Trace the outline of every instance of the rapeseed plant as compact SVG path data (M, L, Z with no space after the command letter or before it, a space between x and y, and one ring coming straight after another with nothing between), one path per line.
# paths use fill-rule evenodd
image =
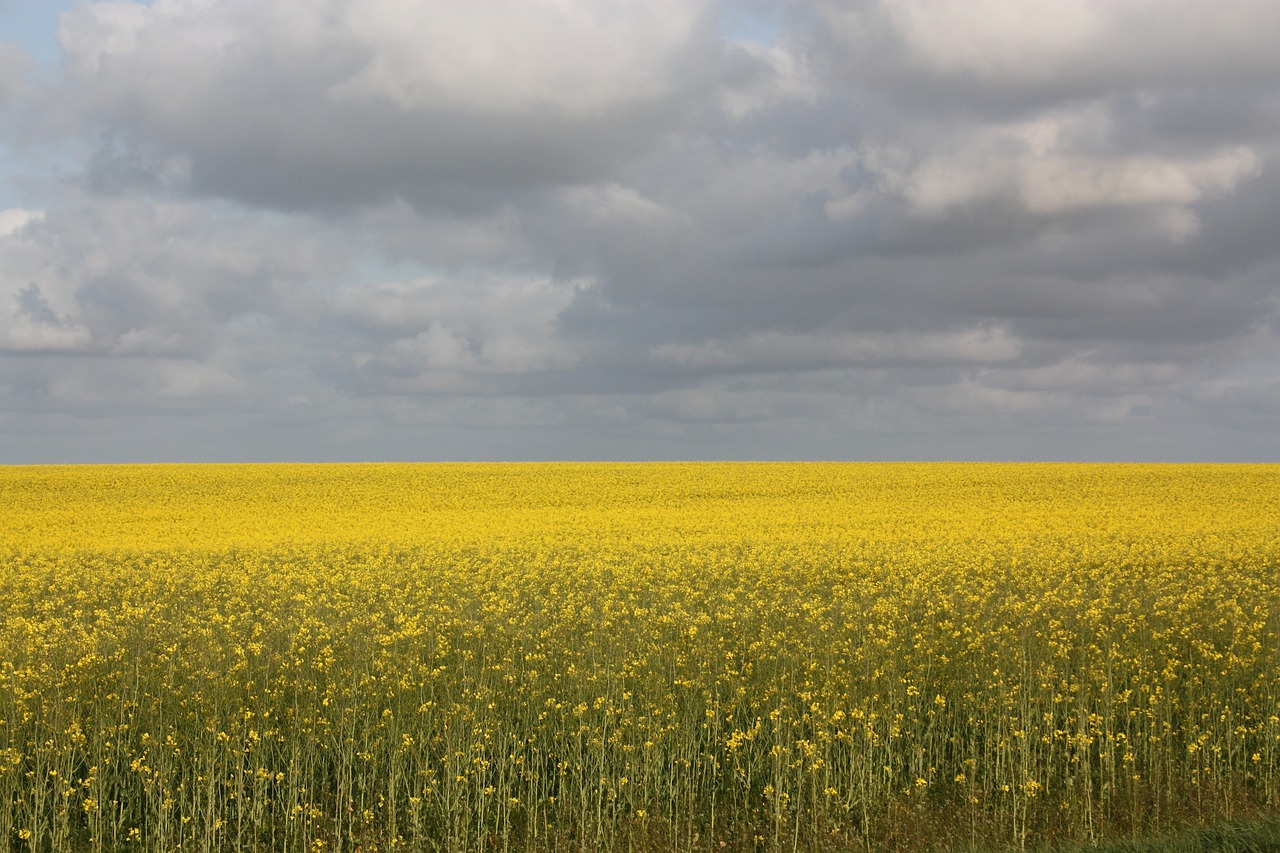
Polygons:
M0 469L0 826L3 843L20 850L346 850L395 849L829 848L1066 841L1155 833L1180 822L1234 818L1275 806L1280 785L1280 470L1273 466L687 464L32 467Z

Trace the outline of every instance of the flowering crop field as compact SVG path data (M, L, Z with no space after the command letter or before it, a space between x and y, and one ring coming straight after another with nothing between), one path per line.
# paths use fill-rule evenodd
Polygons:
M0 850L510 850L982 849L1152 834L1176 825L1274 812L1280 793L1280 466L690 463L0 467Z

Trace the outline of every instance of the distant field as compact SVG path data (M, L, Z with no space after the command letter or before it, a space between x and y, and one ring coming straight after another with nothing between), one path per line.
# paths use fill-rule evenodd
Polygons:
M513 850L988 849L1152 836L1174 827L1276 814L1280 791L1280 466L703 463L0 467L0 850Z

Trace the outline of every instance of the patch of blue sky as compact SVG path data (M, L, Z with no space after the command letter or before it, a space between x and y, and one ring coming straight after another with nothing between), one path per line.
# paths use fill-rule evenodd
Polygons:
M49 77L60 63L62 51L57 39L60 14L74 5L74 0L0 0L0 42L19 46L31 60L23 76L32 82ZM0 143L0 209L38 207L31 190L33 166L28 158Z
M19 44L40 66L52 66L60 60L62 52L57 39L59 18L60 14L75 5L74 0L0 0L0 41Z
M736 42L772 46L776 41L783 28L785 9L785 4L753 2L731 3L722 6L720 17L720 31L726 39Z

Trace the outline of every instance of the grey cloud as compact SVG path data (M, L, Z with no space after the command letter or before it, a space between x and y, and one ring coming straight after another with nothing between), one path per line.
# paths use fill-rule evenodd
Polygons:
M1235 429L1265 437L1272 436L1280 416L1280 379L1217 379L1194 387L1188 392L1189 400L1200 420L1216 424L1225 422ZM1205 415L1213 412L1211 420Z
M677 368L780 372L857 365L965 364L1014 361L1020 354L1019 342L999 328L971 328L946 331L904 332L894 335L808 332L804 334L787 334L776 332L756 333L734 340L709 340L694 344L662 344L651 350L650 356L657 363Z
M105 455L176 455L184 445L164 433L176 423L223 458L553 458L558 457L1275 458L1275 373L1280 370L1280 258L1276 241L1280 69L1274 56L1275 5L1244 0L1214 8L1133 0L1050 4L1031 14L1012 0L984 0L958 12L912 1L844 4L670 3L469 5L341 0L304 4L81 4L64 19L65 79L14 95L31 120L23 138L54 149L29 181L42 209L0 211L0 427L14 459L77 453L99 441ZM108 436L85 434L75 419L98 423Z
M0 310L0 379L15 410L73 411L84 416L107 416L132 411L207 411L218 401L239 398L244 405L260 398L260 386L307 339L310 283L344 268L318 240L291 233L287 226L270 228L181 204L145 205L130 201L85 201L79 207L48 212L37 224L0 238L0 292L12 294L13 314Z
M637 3L572 10L541 2L517 6L352 2L283 7L243 1L190 9L124 4L87 4L65 16L60 38L71 63L73 107L104 127L184 161L192 190L285 209L372 204L399 196L426 207L480 209L495 206L511 192L598 177L677 125L690 97L705 87L705 55L717 47L705 16L692 4L660 7Z
M39 286L34 283L30 283L15 294L19 313L29 320L37 324L46 326L61 327L63 322L40 293Z

